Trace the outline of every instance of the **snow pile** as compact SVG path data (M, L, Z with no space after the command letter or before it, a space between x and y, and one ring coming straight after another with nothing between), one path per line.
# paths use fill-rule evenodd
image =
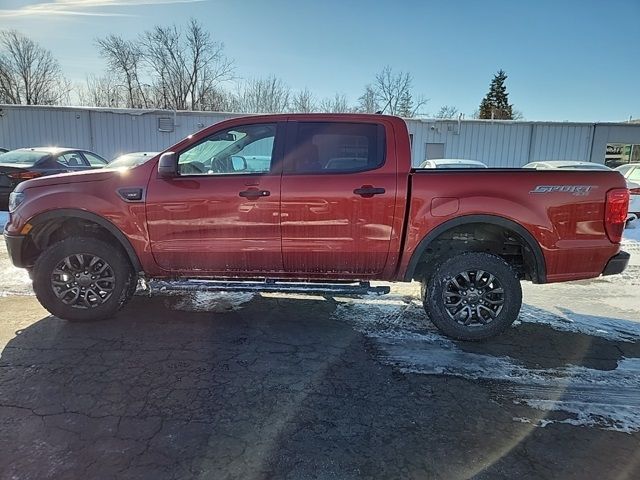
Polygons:
M7 255L0 255L0 296L21 295L33 295L32 283L26 270L14 267Z
M630 264L639 263L640 259L640 218L629 221L623 233L623 237L621 243L622 249L632 254Z

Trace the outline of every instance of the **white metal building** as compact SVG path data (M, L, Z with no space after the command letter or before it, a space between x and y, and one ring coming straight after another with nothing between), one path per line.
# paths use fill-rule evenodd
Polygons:
M604 163L608 148L612 151L612 146L626 146L629 153L625 161L634 160L640 161L640 124L626 123L579 123L475 120L444 120L412 119L407 121L412 138L413 164L417 165L427 158L462 158L480 160L492 167L519 167L533 160L577 160ZM0 105L0 146L9 149L36 146L62 146L88 149L110 159L120 154L135 151L160 151L206 126L237 115L225 113L91 108Z

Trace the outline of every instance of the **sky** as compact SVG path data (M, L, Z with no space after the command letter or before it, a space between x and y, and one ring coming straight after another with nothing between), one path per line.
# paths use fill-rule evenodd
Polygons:
M395 71L409 72L413 77L414 93L430 99L420 113L433 114L443 105L453 105L469 117L477 108L494 74L501 68L508 73L507 87L511 102L528 120L573 121L622 121L640 117L640 0L461 0L455 1L269 0L0 0L0 29L16 29L50 49L71 81L82 83L88 74L103 74L106 65L96 52L95 39L113 33L132 39L153 25L186 24L190 17L196 18L224 45L226 54L235 61L237 78L246 79L276 75L294 89L309 88L320 98L344 93L353 105L366 87L387 64Z

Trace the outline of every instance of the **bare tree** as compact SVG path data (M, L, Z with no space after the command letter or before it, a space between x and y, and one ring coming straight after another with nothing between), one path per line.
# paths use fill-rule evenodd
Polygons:
M319 112L332 113L347 113L353 110L349 105L347 98L344 94L340 94L336 93L333 97L323 99L320 103L319 108Z
M381 110L380 106L378 103L378 97L376 91L372 85L366 85L364 94L358 99L359 103L357 109L360 113L375 113Z
M202 95L199 106L201 110L215 111L220 112L233 112L235 105L235 96L225 89L220 88L218 89L211 89Z
M51 52L27 37L14 30L7 31L0 31L0 102L13 104L42 105L58 104L68 100L68 95L72 85L63 75L60 65Z
M290 105L290 111L294 113L308 113L312 112L317 111L316 101L314 96L312 92L307 88L303 89L305 90L301 90L292 95Z
M458 109L454 106L444 105L440 109L434 116L434 118L439 119L452 119L457 117L459 113Z
M288 110L291 96L291 90L282 80L271 75L270 77L255 79L246 81L238 86L238 91L234 98L233 107L233 111L244 113L280 113Z
M90 75L86 78L85 83L77 88L78 97L80 104L84 106L111 107L117 108L127 106L127 93L123 87L123 85L119 85L115 76L107 74L101 77Z
M426 104L428 100L421 96L414 96L413 89L413 80L411 74L404 72L395 73L388 65L381 72L376 75L375 82L365 90L365 94L361 98L361 105L363 102L363 97L367 102L371 101L371 92L375 93L375 101L381 106L380 110L384 113L406 117L412 117L416 116L420 108Z
M110 35L102 39L97 39L97 44L101 56L106 60L110 71L121 79L122 85L126 91L126 106L130 108L141 108L150 106L141 82L143 57L142 52L137 42L124 39L116 35Z
M224 45L212 39L210 34L195 19L191 19L184 33L174 25L167 27L157 26L143 35L141 47L144 58L154 75L154 86L162 100L162 107L183 110L189 109L201 110L222 82L231 79L234 69L233 62L224 55Z

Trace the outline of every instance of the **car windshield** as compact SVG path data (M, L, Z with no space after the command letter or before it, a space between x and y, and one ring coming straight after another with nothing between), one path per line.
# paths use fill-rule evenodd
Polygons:
M10 164L34 164L43 158L49 155L47 152L39 151L34 151L30 150L26 151L19 150L15 150L0 155L0 163Z

